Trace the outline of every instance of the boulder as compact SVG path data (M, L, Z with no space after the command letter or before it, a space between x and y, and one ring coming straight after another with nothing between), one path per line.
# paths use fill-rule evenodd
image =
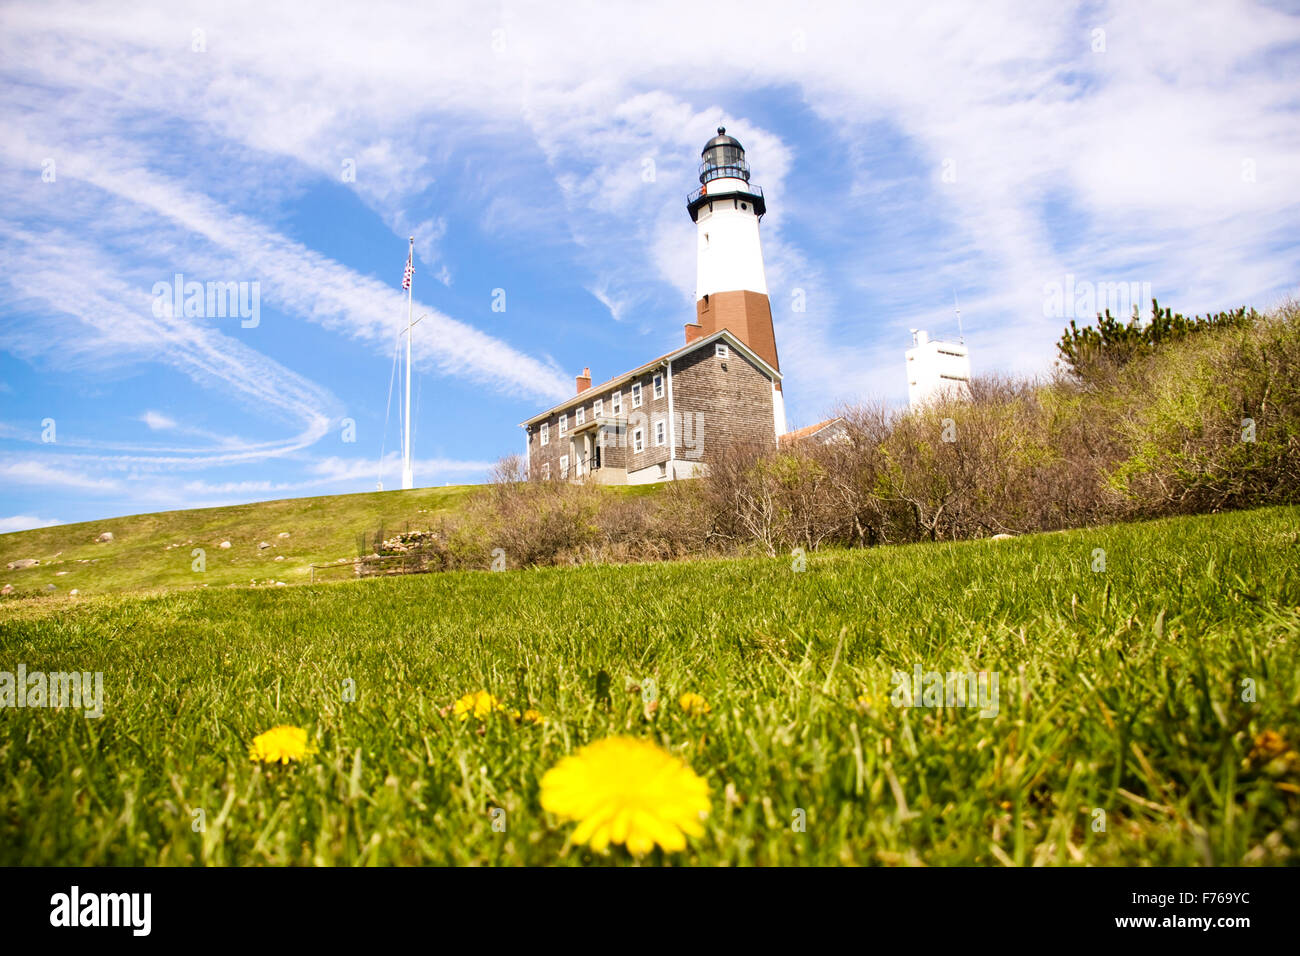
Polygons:
M115 540L113 533L109 531L103 532L95 538L96 543L110 543Z
M74 588L69 591L69 595L74 596L79 594L79 589Z
M0 595L7 595L13 593L15 589L12 584L5 584L0 590Z
M290 537L290 532L280 532L278 535L279 538L286 538Z
M11 570L19 570L39 565L39 559L28 559L21 559L8 563L7 567Z
M231 548L231 543L228 539L219 543L219 548L223 549L227 549Z
M258 544L258 550L264 550L270 547L270 543L263 541Z
M990 540L1004 540L1011 539L1015 536L1010 534L1004 533L1000 533L992 536Z

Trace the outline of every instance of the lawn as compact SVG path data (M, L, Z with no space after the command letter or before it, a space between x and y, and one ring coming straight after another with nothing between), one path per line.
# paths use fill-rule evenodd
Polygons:
M310 565L357 556L359 535L370 541L381 526L387 533L432 526L441 516L452 513L474 486L449 486L411 490L287 499L234 506L143 514L0 535L0 585L9 584L22 594L36 594L54 585L54 595L76 589L83 595L148 589L304 582L311 579ZM40 565L17 570L5 568L10 562L36 558ZM103 531L115 536L110 543L95 540ZM203 572L197 571L195 549L201 549Z
M0 603L0 670L103 671L105 716L93 720L70 710L0 708L0 864L566 864L634 862L623 847L603 855L568 840L575 827L541 809L538 783L548 768L586 743L620 733L658 742L708 782L710 811L702 832L679 854L654 850L641 862L707 865L834 864L1294 864L1300 841L1300 509L1291 507L989 541L814 553L800 572L790 558L447 574L271 588L193 589L156 595L36 598ZM895 707L894 670L986 672L999 678L996 716L961 706ZM247 755L252 737L280 723L305 727L319 751L299 764L263 767ZM462 694L483 688L500 697L507 711L462 721L448 709ZM677 701L685 691L703 695L712 712L687 715ZM542 723L518 722L511 711L539 710Z

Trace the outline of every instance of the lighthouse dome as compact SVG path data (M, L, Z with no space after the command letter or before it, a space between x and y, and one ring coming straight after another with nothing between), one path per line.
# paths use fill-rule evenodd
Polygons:
M706 143L702 153L706 153L711 149L718 146L728 146L733 147L743 153L743 147L739 141L726 133L725 127L721 126L717 128L717 135L711 139Z

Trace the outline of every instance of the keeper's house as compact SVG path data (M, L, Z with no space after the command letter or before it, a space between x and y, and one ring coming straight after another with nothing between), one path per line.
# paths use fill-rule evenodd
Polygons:
M721 127L702 152L699 189L688 197L687 209L697 226L698 255L696 321L685 326L685 346L593 387L589 368L576 378L575 396L521 423L525 431L529 474L548 480L591 480L613 484L637 484L694 477L707 466L710 456L734 444L775 446L786 430L782 385L757 225L767 210L761 188L751 185L742 145Z

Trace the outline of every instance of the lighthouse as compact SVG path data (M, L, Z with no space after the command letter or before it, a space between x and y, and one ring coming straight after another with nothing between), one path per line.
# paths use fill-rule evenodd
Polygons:
M594 361L575 377L575 394L519 424L524 428L528 473L542 481L592 481L603 484L634 485L699 477L734 448L777 449L786 441L830 441L835 420L787 434L782 384L759 237L759 223L767 208L763 191L752 184L743 146L720 127L702 150L698 189L687 197L688 212L697 226L697 299L695 321L685 323L685 342L680 347L606 379L591 375Z
M707 142L702 151L699 172L700 188L688 196L688 211L697 228L697 254L696 323L687 326L687 339L708 336L724 328L743 342L775 370L780 370L759 234L759 223L767 208L762 189L750 183L750 172L741 143L718 126L717 135ZM775 427L778 436L786 432L783 396L778 382L774 396Z

